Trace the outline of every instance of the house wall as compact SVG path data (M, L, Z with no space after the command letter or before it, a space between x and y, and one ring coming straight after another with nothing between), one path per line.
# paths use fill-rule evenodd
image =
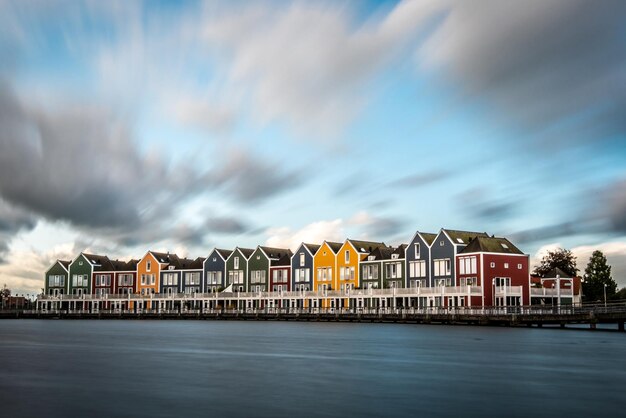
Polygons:
M291 274L291 268L288 266L277 266L275 267L270 267L269 291L275 291L274 287L279 285L283 286L283 291L289 291L292 289L291 285L292 281ZM282 271L286 272L287 276L287 280L285 283L281 282L274 282L274 271Z
M402 288L406 287L406 276L405 274L406 260L403 258L393 260L393 259L383 261L383 283L385 288L390 288L392 283L396 283L396 288ZM400 267L397 274L395 278L393 278L388 274L388 270L387 265L391 264L393 263L399 263Z
M379 288L379 289L383 288L383 283L382 279L383 275L382 268L382 261L362 261L359 266L360 269L361 285L362 288L367 288L370 284L375 288ZM368 279L364 272L365 267L373 265L378 266L378 273L377 278L373 279Z
M72 294L75 288L72 283L72 279L74 275L87 275L88 281L87 279L88 286L82 286L83 292L85 294L91 294L91 289L92 267L91 265L84 255L80 255L70 266L69 270L68 285L68 294Z
M313 290L313 280L314 272L313 268L314 264L314 258L304 246L305 245L301 245L292 257L291 260L291 273L292 271L291 288L293 289L297 289L297 286L304 284L307 286L308 290ZM309 282L296 282L296 274L298 269L309 269ZM303 266L301 266L300 261L300 254L303 253L305 262Z
M137 266L136 284L137 293L151 293L149 292L159 293L160 289L160 278L161 266L158 261L151 253L147 253L140 261ZM142 275L154 275L155 279L155 285L149 284L142 285L141 280ZM150 270L148 270L148 262L150 262Z
M208 292L209 288L212 287L216 290L220 287L226 287L225 283L226 271L226 263L218 253L214 250L207 258L204 263L203 288L203 292ZM207 283L209 276L209 272L222 272L221 283L215 285Z
M410 280L424 280L425 286L431 286L431 281L430 277L431 275L430 248L427 243L423 240L419 234L416 234L413 240L408 245L406 250L405 265L405 273L407 278L406 287L410 287ZM414 261L425 261L425 268L426 272L424 277L411 277L410 272L409 263ZM416 257L415 252L415 244L420 244L420 249L419 256Z
M180 270L172 270L162 269L160 272L159 282L160 284L159 289L159 293L167 294L171 291L173 294L182 293L182 276ZM165 274L174 274L178 280L176 285L165 285Z
M68 273L62 265L58 261L47 271L45 275L45 279L44 294L49 295L51 290L57 290L59 294L65 294L68 286ZM64 276L63 286L49 286L49 278L52 276Z
M234 290L237 290L241 285L244 291L248 291L248 279L247 275L248 269L248 262L244 255L237 249L231 254L226 263L226 273L225 282L228 287L228 275L230 271L234 271L234 261L237 256L239 259L239 269L237 270L243 271L243 284L238 284L233 286Z
M337 274L336 257L331 248L325 242L316 253L314 257L313 276L313 290L316 291L321 284L326 284L335 289L335 278ZM331 277L329 281L318 281L318 268L332 268Z
M442 230L437 236L430 249L430 272L431 270L429 286L435 286L437 279L449 279L452 286L455 281L455 246L448 238ZM435 270L434 268L435 260L442 259L446 259L446 258L450 260L451 269L450 274L438 276L435 276Z
M529 290L529 255L489 254L483 254L483 255L483 277L482 284L484 288L484 292L485 306L493 306L493 279L497 277L509 277L511 280L511 286L522 286L522 298L521 305L530 305ZM522 265L522 269L518 269L518 264ZM509 264L508 268L504 267L505 263ZM491 267L491 263L495 263L495 267Z
M120 290L127 289L124 293L136 293L137 275L136 277L137 271L121 271L119 272L115 272L115 282L113 288L113 292L117 294L121 293ZM132 274L132 285L125 285L119 286L119 276L123 274Z
M259 285L261 291L268 291L269 287L269 276L270 260L268 259L260 248L257 248L250 258L248 262L248 272L247 277L249 288L248 286L249 291L254 291ZM261 282L252 283L252 276L254 271L265 271L265 276Z
M333 289L340 290L348 285L352 285L352 287L359 287L359 265L361 254L358 253L349 242L345 242L339 251L336 258L336 271ZM340 272L342 268L354 268L354 278L350 280L341 280ZM349 252L349 261L346 263L346 251Z

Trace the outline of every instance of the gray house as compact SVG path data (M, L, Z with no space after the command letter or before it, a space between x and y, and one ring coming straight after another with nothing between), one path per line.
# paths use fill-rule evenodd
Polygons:
M430 252L430 248L432 244L437 236L436 234L417 231L405 249L405 264L407 283L407 287L427 287L431 285Z
M302 243L298 248L291 258L292 278L292 282L291 289L295 291L300 290L308 291L313 290L313 274L314 256L320 247L320 245Z
M430 247L430 256L431 260L430 265L431 270L430 281L430 286L455 286L455 259L457 254L467 246L472 239L479 236L484 237L488 237L487 233L453 230L442 228L433 241Z

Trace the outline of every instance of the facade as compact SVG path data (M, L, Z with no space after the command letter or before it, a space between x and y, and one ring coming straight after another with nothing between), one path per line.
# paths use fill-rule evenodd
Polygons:
M256 250L251 249L236 247L226 261L226 284L227 288L232 285L232 291L242 292L246 292L248 288L247 275L248 277L248 260Z
M45 272L44 291L45 294L54 296L66 294L68 279L70 261L58 260Z
M383 260L383 288L405 288L406 279L405 274L405 254L407 246L406 244L402 244L394 249L393 249L387 258Z
M292 256L291 250L287 249L276 248L264 246L258 246L251 256L248 261L248 282L249 284L248 291L255 292L263 292L270 291L270 266L273 261L278 261L286 255L290 257Z
M430 247L430 280L429 287L453 286L455 281L455 259L457 254L467 246L472 239L478 236L489 237L486 233L441 229L437 236L433 241Z
M217 292L223 290L226 286L225 282L226 276L226 261L232 253L232 250L227 250L214 248L205 260L204 263L204 292L209 293Z
M199 257L193 260L187 259L182 259L180 267L181 271L181 292L187 294L196 294L202 292L203 272L203 265L206 258Z
M529 287L529 255L525 254L515 246L507 238L477 236L456 256L456 269L458 276L455 285L469 290L473 287L480 287L482 292L481 297L460 295L447 297L447 299L440 302L442 306L460 307L467 306L521 306L530 304Z
M67 294L78 295L87 295L92 293L92 276L94 272L101 271L111 271L112 267L109 259L105 256L82 253L68 266L69 274L68 287Z
M291 284L292 283L291 276L291 259L292 257L291 250L283 255L280 259L271 260L270 267L270 274L269 291L274 292L292 291Z
M432 245L438 234L426 233L417 231L409 243L406 248L405 255L406 264L405 269L407 280L406 287L427 287L431 286L431 259L430 254Z
M161 253L152 251L148 251L143 258L138 261L137 268L136 281L137 293L142 294L151 294L160 293L161 289L161 271L166 270L171 270L176 268L179 259L177 255L168 253Z
M361 287L365 289L376 289L383 288L383 260L387 260L391 258L392 249L387 247L378 247L368 254L364 260L360 262L360 267Z
M342 244L328 241L324 241L314 256L314 265L313 290L320 291L331 290L335 288L336 264L336 260L337 254L342 246Z
M291 288L295 290L309 291L314 289L313 285L314 271L314 255L319 250L320 245L302 243L298 248L291 258L291 269L292 275Z
M542 276L530 275L530 305L547 305L556 306L578 304L582 303L582 282L581 277L573 277L564 272L560 268L555 268Z
M133 259L116 268L113 293L116 294L131 294L136 293L136 283L137 267L139 260Z
M359 266L361 261L366 259L369 254L377 248L381 247L386 248L385 244L381 242L375 242L347 239L341 247L336 258L336 268L338 271L333 288L341 290L346 290L353 289L360 286Z

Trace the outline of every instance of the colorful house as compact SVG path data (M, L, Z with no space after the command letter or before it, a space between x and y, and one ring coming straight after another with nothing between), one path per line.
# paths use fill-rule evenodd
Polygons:
M71 262L68 268L69 272L68 289L67 294L77 295L92 294L92 281L93 273L97 271L111 271L112 267L109 259L105 256L81 253Z
M302 243L298 248L291 258L291 269L292 275L291 288L294 290L309 291L314 289L313 283L314 271L314 256L319 249L320 245Z
M181 259L180 263L181 279L181 287L182 293L191 294L202 293L203 269L205 258L199 257L193 260L187 259Z
M136 277L137 285L137 293L143 295L148 295L158 293L162 290L161 285L161 272L175 269L178 264L179 257L174 254L148 251L141 260L137 263L137 273ZM145 308L150 309L156 308L156 301L146 301L140 300L137 308L141 309ZM131 309L135 307L131 306Z
M68 279L70 261L56 260L54 264L45 272L44 288L44 292L46 295L55 296L66 294Z
M337 272L333 288L341 291L355 288L360 286L359 275L359 265L362 260L366 259L369 254L377 248L381 247L386 248L385 244L381 242L375 242L347 239L339 250L336 259L336 266Z
M570 305L579 305L582 301L582 282L581 277L573 277L559 268L555 268L548 272L542 276L530 275L530 305L549 305L553 306Z
M226 261L232 253L232 250L227 250L214 248L205 260L204 263L204 292L209 293L217 292L223 290L226 286L225 282L226 274Z
M478 236L488 237L487 233L441 229L437 236L433 241L430 247L430 287L454 286L456 274L455 261L456 255L466 247L472 239Z
M407 282L406 287L428 287L431 283L431 259L430 254L431 246L438 234L428 233L417 231L409 243L406 248L405 257Z
M136 293L136 283L137 265L140 260L132 259L122 265L118 264L115 272L115 276L113 293L120 294L132 294Z
M405 254L407 246L406 244L401 244L401 245L392 250L387 259L383 259L383 288L404 288L406 283L405 274Z
M226 271L227 275L226 280L226 285L227 289L232 284L232 291L242 292L246 292L248 288L247 278L248 274L248 260L256 250L253 249L236 247L226 261Z
M291 260L292 256L291 251L285 253L279 260L273 259L270 263L270 280L269 287L270 291L274 292L291 291Z
M474 238L469 243L456 257L457 286L469 289L478 286L482 288L482 296L447 296L439 306L457 307L470 306L520 306L530 304L529 285L530 280L529 271L529 255L523 253L506 238L498 237L486 237L481 235Z
M360 264L361 287L365 289L371 288L376 289L383 288L383 260L390 260L393 249L386 247L377 247L370 253L367 256Z
M262 292L269 291L270 287L269 281L271 261L278 261L286 255L290 257L292 256L291 250L287 249L269 247L265 246L258 246L257 248L248 260L248 275L249 291L254 292Z
M333 290L335 285L336 265L336 257L343 244L329 241L324 241L323 243L314 255L314 269L315 273L313 277L313 290L318 291Z

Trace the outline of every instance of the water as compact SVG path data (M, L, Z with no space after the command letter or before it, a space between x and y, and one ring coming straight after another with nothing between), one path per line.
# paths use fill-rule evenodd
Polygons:
M0 320L0 417L85 417L108 416L148 417L188 417L431 416L435 417L468 416L623 416L624 410L620 404L626 387L626 335L621 333L558 330L376 324L178 321L68 321Z

